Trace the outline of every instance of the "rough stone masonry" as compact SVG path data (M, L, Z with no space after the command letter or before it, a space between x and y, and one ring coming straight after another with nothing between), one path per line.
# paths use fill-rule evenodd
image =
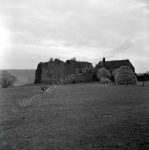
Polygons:
M92 73L93 67L91 63L87 62L81 62L74 60L68 60L65 62L62 61L58 59L54 59L56 60L51 60L47 62L43 63L42 62L38 64L38 65L35 76L35 83L43 83L52 84L56 84L60 82L63 84L78 83L84 82L88 82L92 81Z

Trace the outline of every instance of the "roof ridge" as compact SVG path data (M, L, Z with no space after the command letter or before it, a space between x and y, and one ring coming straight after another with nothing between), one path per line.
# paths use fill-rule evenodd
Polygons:
M130 59L125 59L121 60L115 60L107 61L105 62L109 62L122 61L128 61Z

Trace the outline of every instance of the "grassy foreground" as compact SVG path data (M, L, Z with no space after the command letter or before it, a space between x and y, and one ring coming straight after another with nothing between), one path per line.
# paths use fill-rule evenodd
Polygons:
M33 85L4 89L0 89L0 150L128 150L145 150L149 149L149 87L136 87L114 86L105 86L91 83L93 84L79 84L67 85L57 89L55 89L49 94L45 95L40 92L39 86ZM34 100L29 100L36 94L41 94L41 98ZM23 104L22 101L27 105L20 105L19 103Z

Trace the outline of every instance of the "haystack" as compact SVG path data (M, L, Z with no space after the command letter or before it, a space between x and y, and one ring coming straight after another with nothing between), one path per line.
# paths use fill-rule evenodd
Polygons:
M137 79L135 75L131 69L127 66L124 66L120 67L120 68L116 70L114 74L115 74L114 79L115 77L115 81L117 85L136 85L137 83Z
M110 75L111 76L108 70L104 68L102 68L98 70L97 75L98 80L99 79L103 78L107 78L110 79Z

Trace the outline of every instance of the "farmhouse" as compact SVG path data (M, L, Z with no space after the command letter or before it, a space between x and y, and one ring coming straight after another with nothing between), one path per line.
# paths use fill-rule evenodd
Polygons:
M43 63L39 63L35 74L35 82L33 83L44 83L55 84L59 84L59 82L62 84L75 83L86 82L90 82L92 79L92 71L93 67L91 63L85 62L79 62L75 60L68 60L65 62L62 61L58 59L57 59L47 62Z
M133 72L135 73L135 69L134 67L128 59L124 60L105 61L105 58L103 58L103 61L101 61L93 68L92 64L88 62L82 62L74 60L75 59L68 60L65 62L62 61L58 59L47 61L49 62L40 62L37 67L35 75L35 79L34 83L39 83L58 84L65 84L86 82L90 82L94 80L93 78L97 75L97 71L102 68L105 68L111 73L122 66L126 66L130 67Z
M130 67L133 72L135 73L135 68L134 67L128 59L124 60L120 60L106 61L104 57L103 60L98 63L95 67L96 70L98 70L102 68L106 68L112 75L112 72L121 67L122 66L126 66Z

